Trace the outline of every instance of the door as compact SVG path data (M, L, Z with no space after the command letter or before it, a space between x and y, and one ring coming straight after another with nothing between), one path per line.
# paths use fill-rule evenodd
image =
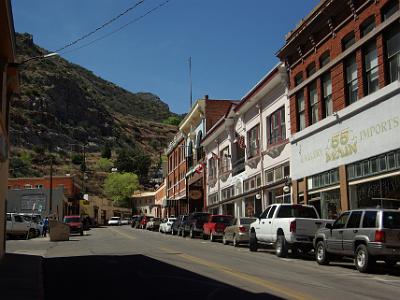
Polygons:
M26 234L29 229L29 223L25 221L21 215L13 215L14 221L13 227L13 231L19 234Z
M265 236L264 227L268 214L272 207L273 206L270 206L266 208L262 214L261 214L256 222L255 229L257 237L259 240L263 241L265 240Z
M344 230L343 231L343 243L342 241L343 249L343 253L345 254L350 255L354 254L354 250L353 247L355 236L358 235L362 213L362 211L352 211L348 221Z
M263 231L264 237L264 241L268 242L272 242L272 231L273 221L273 217L277 208L276 204L275 206L274 204L269 211L267 216L265 220L262 220L261 229Z
M331 230L329 230L326 234L326 241L328 252L341 253L343 249L342 243L343 241L343 231L345 227L350 213L346 212L341 215L340 216L334 223Z

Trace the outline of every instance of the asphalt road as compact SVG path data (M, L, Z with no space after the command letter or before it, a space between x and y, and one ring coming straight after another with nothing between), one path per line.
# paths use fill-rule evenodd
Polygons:
M156 294L168 299L174 297L178 299L304 299L400 299L400 264L393 268L387 268L381 263L372 274L361 274L356 270L351 262L332 263L328 266L318 266L312 257L292 258L281 259L276 257L271 249L262 249L255 253L249 251L247 246L240 247L226 246L219 242L211 242L200 239L184 238L122 226L91 229L83 236L72 236L70 241L53 243L41 238L26 241L22 240L7 241L7 253L44 256L43 273L45 298L50 298L61 290L67 290L70 285L70 277L79 276L88 296L95 294L89 286L96 285L96 292L103 296L105 292L123 297L133 295L147 295L146 299L158 298Z

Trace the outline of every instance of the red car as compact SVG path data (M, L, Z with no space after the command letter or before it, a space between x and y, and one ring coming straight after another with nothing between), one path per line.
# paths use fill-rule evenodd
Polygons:
M216 238L222 238L224 231L226 227L231 225L233 221L233 216L227 215L210 215L208 221L208 222L203 225L203 239L207 239L208 237L211 241L215 241Z
M70 229L70 233L79 233L82 237L83 233L83 224L80 216L78 215L74 215L70 216L65 216L63 222L68 225Z

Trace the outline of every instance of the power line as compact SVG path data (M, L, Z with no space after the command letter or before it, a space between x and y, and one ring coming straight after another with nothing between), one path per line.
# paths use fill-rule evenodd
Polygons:
M134 5L126 9L126 10L115 17L111 19L105 23L98 27L92 31L75 40L55 51L55 52L59 52L71 46L92 35L98 31L102 29L115 21L130 11L134 9L145 1L146 0L139 0L139 1L134 4Z
M142 19L148 15L159 9L163 6L164 6L172 0L167 0L162 3L156 6L149 10L144 14L136 18L121 26L107 34L104 35L88 43L81 45L83 46L78 47L66 52L61 53L63 54L67 54L81 49L89 46L110 36L120 31L126 27Z

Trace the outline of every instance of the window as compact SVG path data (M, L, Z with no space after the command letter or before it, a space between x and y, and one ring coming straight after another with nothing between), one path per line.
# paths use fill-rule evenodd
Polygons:
M226 172L230 170L230 162L229 147L225 147L221 152L220 150L220 170L222 173Z
M253 190L257 187L260 187L261 185L261 174L258 174L245 181L244 182L244 191L246 192L252 190Z
M385 228L394 229L400 229L400 212L383 212L383 218L382 216L383 226L381 227Z
M366 20L360 27L361 37L362 37L366 35L370 32L375 28L375 21L374 16L372 16Z
M286 139L285 113L285 111L284 107L282 107L268 117L267 119L269 134L268 144L271 145L278 143Z
M376 222L377 218L377 212L375 211L365 211L363 219L362 226L364 228L376 228L377 226Z
M385 21L397 11L399 10L399 4L398 0L393 0L391 1L390 1L383 7L382 12L382 17L383 21Z
M307 77L309 77L313 75L316 71L316 68L315 63L311 63L307 68Z
M349 212L347 212L343 214L334 222L333 227L335 229L339 229L344 228L346 224L349 217Z
M358 97L358 87L357 68L356 59L355 55L351 55L351 56L347 58L345 62L346 76L346 95L347 105L349 105L357 101Z
M343 38L342 43L342 49L343 51L351 47L355 42L355 36L353 31Z
M306 126L305 119L305 109L304 96L303 91L301 91L296 95L297 103L297 110L298 116L297 120L298 124L298 131L299 131L303 130Z
M262 213L260 216L260 219L265 219L267 217L269 210L270 212L271 207L267 207Z
M212 179L216 178L217 172L217 160L213 158L212 158L210 159L209 160L209 165L208 170L209 174L209 178Z
M368 45L364 50L364 60L365 76L366 82L365 93L366 95L370 94L374 92L378 89L378 64L377 49L375 43L376 42L373 42Z
M259 154L259 125L257 125L251 129L248 133L248 154L248 158L250 158Z
M327 51L321 55L319 60L320 62L320 68L321 68L327 65L330 61L330 56L329 51Z
M276 209L276 206L272 206L269 212L267 217L268 219L273 217L274 213Z
M322 76L322 94L324 110L324 116L326 117L332 115L333 111L332 92L332 88L330 72Z
M298 73L295 77L295 86L297 86L303 82L303 73L302 72Z
M22 223L24 222L23 217L19 215L14 215L14 218L15 222Z
M308 189L312 190L313 189L319 188L331 185L338 184L339 182L339 172L337 168L335 169L318 174L312 176L308 178L307 183Z
M351 214L348 222L346 228L359 228L362 214L362 211L353 211Z
M398 23L388 31L385 35L386 56L387 74L387 78L388 84L398 80L400 64L400 26Z
M280 206L280 208L278 212L277 218L318 218L318 217L314 208L305 206L297 205L282 205L284 206Z
M43 185L41 184L37 184L35 187L38 189L43 188Z
M221 200L225 200L230 198L234 196L234 186L229 186L231 187L226 188L221 191Z
M8 221L12 221L11 216L11 214L7 214L6 220Z
M318 98L316 82L313 82L309 87L309 91L310 111L310 124L313 124L317 122L318 120Z

